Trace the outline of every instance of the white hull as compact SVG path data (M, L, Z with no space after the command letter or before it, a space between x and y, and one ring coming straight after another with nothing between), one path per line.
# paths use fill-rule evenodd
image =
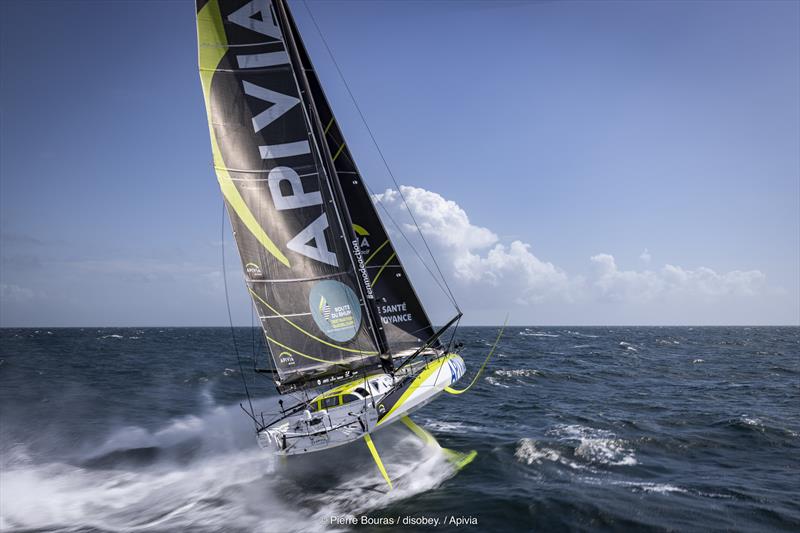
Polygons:
M309 408L294 413L258 431L258 442L262 448L279 455L292 455L324 450L350 443L394 422L425 405L464 375L466 369L463 360L459 355L451 353L409 370L408 374L392 377L385 374L377 374L341 385L317 397L309 403Z

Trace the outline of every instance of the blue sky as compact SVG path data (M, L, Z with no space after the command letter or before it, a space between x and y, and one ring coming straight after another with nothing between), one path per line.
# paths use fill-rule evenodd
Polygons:
M800 2L378 2L330 0L308 2L411 206L419 216L470 324L496 324L508 310L515 324L798 324L800 316ZM3 326L226 325L220 258L221 199L210 163L210 146L197 68L193 2L9 2L0 3L1 49L0 204ZM362 172L376 193L393 187L301 3L290 4ZM236 323L250 324L250 311L234 249L228 249L229 282ZM406 254L406 261L436 317L448 314L422 269ZM392 191L382 196L388 209L404 216Z

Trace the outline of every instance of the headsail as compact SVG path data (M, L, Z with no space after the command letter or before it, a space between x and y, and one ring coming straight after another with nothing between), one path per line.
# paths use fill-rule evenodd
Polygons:
M335 167L335 171L344 194L346 205L353 222L355 236L375 297L375 302L390 349L394 354L418 348L434 335L434 329L410 281L378 214L328 102L290 12L286 10L288 20L305 74L308 80L315 107L324 126L323 134Z
M277 369L279 387L285 391L310 382L314 386L354 376L366 368L377 368L381 352L386 351L385 340L355 266L351 244L352 229L343 223L341 194L332 185L331 170L315 136L310 107L291 58L292 43L287 43L276 5L268 0L197 0L197 15L200 71L210 128L214 166L227 207L245 273L245 277Z

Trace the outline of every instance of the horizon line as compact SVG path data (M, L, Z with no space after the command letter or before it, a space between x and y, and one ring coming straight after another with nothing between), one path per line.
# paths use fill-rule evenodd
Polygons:
M730 327L800 327L800 323L794 324L580 324L563 324L549 325L537 324L515 325L506 325L506 328L568 328L573 327L577 328L598 327L620 328L625 327L668 327L691 328ZM56 326L12 326L0 325L0 329L110 329L114 328L123 329L155 329L160 328L179 329L220 328L230 329L231 327L256 329L260 326L252 325L150 325L145 326L137 325L116 326L112 325ZM478 325L461 325L460 328L478 327L487 328L498 328L504 326L501 324L482 324Z

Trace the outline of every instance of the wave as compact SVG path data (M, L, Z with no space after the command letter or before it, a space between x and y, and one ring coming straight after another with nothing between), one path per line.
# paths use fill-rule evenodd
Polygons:
M543 374L539 371L534 369L511 369L509 370L503 369L493 371L495 375L505 377L531 377L540 376Z
M679 493L685 494L690 492L689 490L669 483L663 483L640 481L631 481L608 479L601 479L585 477L580 480L591 485L608 485L628 487L634 492L639 492L660 494Z
M485 378L486 382L487 382L492 385L504 388L510 388L510 386L500 382L501 381L491 376L489 376Z
M550 338L561 337L557 334L553 334L545 332L533 332L529 330L519 332L519 335L525 336Z
M518 443L514 455L519 462L529 465L541 465L547 462L558 463L569 467L573 469L583 469L585 467L565 457L557 450L538 443L535 439L523 438Z
M669 339L656 339L656 344L665 345L680 345L680 341Z
M566 329L566 333L577 337L588 338L600 338L600 336L598 335L594 335L582 333L577 331L567 330Z
M72 459L55 460L33 457L23 445L4 450L0 491L3 529L96 529L105 531L174 530L213 531L330 531L329 516L368 511L436 487L455 473L441 452L427 447L402 428L388 428L373 436L395 488L388 491L366 448L353 445L334 450L282 461L258 448L249 422L239 411L238 406L216 407L202 416L181 417L154 431L139 427L125 427L113 432L100 445Z
M430 419L425 419L424 424L425 428L431 431L446 433L465 434L472 432L481 431L481 428L477 426L465 424L460 422L450 422L438 421Z
M560 440L578 444L574 451L575 455L590 463L603 465L620 466L632 466L637 464L634 452L624 440L618 438L612 432L578 425L559 425L546 433L556 437Z

